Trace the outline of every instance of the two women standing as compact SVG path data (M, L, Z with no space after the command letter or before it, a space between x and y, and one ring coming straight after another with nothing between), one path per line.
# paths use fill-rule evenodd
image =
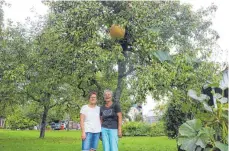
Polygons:
M120 107L118 104L112 102L112 91L108 90L104 90L104 95L105 105L100 108L96 105L97 99L97 94L94 92L90 93L89 98L89 104L82 107L80 113L81 113L80 117L80 121L82 132L82 151L96 151L98 144L100 134L100 130L102 133L102 137L103 151L118 151L118 137L122 137L122 132L121 128L122 120L122 115Z

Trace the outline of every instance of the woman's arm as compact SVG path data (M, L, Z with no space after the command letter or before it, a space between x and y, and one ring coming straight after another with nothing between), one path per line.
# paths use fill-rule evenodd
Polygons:
M120 112L117 113L118 119L118 136L121 137L122 137L122 113Z
M100 109L100 120L101 126L103 122L102 115L101 106Z
M81 131L82 135L81 133L81 138L84 140L86 137L85 128L84 127L84 123L85 115L84 114L80 114L80 123Z
M102 126L103 121L102 116L100 116L100 122Z

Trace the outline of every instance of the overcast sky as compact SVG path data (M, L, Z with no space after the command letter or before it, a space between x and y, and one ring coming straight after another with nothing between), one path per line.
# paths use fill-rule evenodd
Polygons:
M217 5L218 9L215 15L213 20L213 24L212 28L216 30L219 34L220 35L220 39L218 41L219 46L225 51L223 53L219 55L218 51L214 53L218 55L216 59L216 61L222 62L220 61L227 61L228 56L229 44L229 22L228 17L226 17L229 13L229 0L181 0L182 3L189 3L193 5L194 10L202 7L206 7L213 3ZM48 8L41 3L41 0L6 0L6 2L11 4L11 8L5 7L4 8L4 16L5 20L10 19L14 21L15 22L19 22L24 23L26 18L29 17L34 20L34 14L30 12L32 8L39 14L43 15L43 14L47 13ZM148 97L147 105L144 106L144 109L143 114L147 114L150 109L154 106L153 100Z

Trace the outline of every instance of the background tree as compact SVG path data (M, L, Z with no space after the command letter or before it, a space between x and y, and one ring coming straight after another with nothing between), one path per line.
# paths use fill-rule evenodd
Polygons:
M187 90L195 84L195 88L201 89L204 82L214 80L217 66L207 60L211 53L212 48L219 37L216 31L211 28L211 16L216 10L216 6L213 5L206 9L201 9L195 12L193 11L191 6L186 4L180 4L180 2L150 2L58 2L48 3L54 15L59 21L55 26L60 29L67 27L65 30L57 30L61 33L67 36L67 40L77 48L92 47L96 57L93 61L95 68L96 75L100 75L101 79L105 80L109 79L109 84L112 89L115 90L114 99L124 105L124 99L125 97L122 92L126 90L127 96L131 96L133 102L143 102L147 94L151 94L155 99L160 100L166 95L174 105L179 104L187 103ZM112 24L118 24L125 28L126 33L124 39L119 40L110 38L108 31ZM97 86L101 85L102 81L98 81L93 75L90 79L97 80ZM83 46L75 35L84 40ZM92 29L89 25L94 25ZM185 117L189 118L188 113ZM87 85L83 88L86 89Z
M114 100L119 101L121 96L122 88L127 87L127 83L131 85L131 82L128 83L125 77L129 75L129 79L134 79L132 75L138 78L138 73L142 74L142 70L146 71L154 65L160 65L162 61L170 60L169 54L185 54L194 59L203 59L210 54L209 47L214 44L218 36L216 32L210 28L211 20L204 18L216 10L215 5L205 10L201 10L197 12L193 12L190 5L185 5L178 2L93 2L54 2L49 4L57 23L59 24L54 24L60 33L58 34L65 34L68 42L78 48L93 47L93 52L96 57L93 61L95 65L95 69L100 71L102 75L113 74L115 78L116 86L114 86L115 92ZM120 40L114 40L109 37L109 33L106 32L112 24L119 24L126 29L126 34L124 39ZM210 35L208 37L204 37L205 33ZM80 40L84 40L83 47ZM114 66L117 66L118 70L114 70ZM167 58L163 57L161 59L161 55L167 56ZM76 39L76 34L80 39ZM106 66L105 71L103 66ZM147 94L145 93L137 93L140 94ZM61 27L67 27L64 29Z
M126 113L131 104L138 102L144 102L147 94L151 94L154 99L159 100L166 96L172 101L177 101L173 104L184 104L188 102L187 91L195 82L195 88L199 90L204 82L214 80L215 68L214 64L210 62L206 62L219 35L210 28L211 24L211 13L217 9L214 5L206 9L202 9L196 12L192 11L191 6L175 1L169 2L157 1L143 2L58 2L44 2L49 6L50 10L48 16L42 20L30 30L30 34L20 26L6 28L4 43L6 47L1 50L1 61L2 77L1 82L5 88L3 92L14 101L17 95L20 101L29 102L36 101L43 108L42 125L40 137L44 138L45 126L49 110L59 105L67 105L69 101L75 104L81 104L86 97L89 90L96 90L99 92L100 104L102 104L102 94L104 89L107 88L114 90L114 100L121 104L124 113ZM124 39L112 39L109 35L109 28L114 24L118 24L124 28L126 32ZM190 110L187 110L185 118L188 118Z
M13 27L9 25L6 30L5 42L6 44L5 50L2 50L2 54L1 57L2 61L3 77L1 81L4 89L4 93L8 92L7 97L11 96L10 99L20 101L19 103L35 101L43 108L43 113L41 123L41 128L40 137L43 138L44 136L46 121L48 115L48 111L52 108L59 105L63 105L67 102L71 102L75 100L75 98L80 99L79 95L77 93L77 80L75 76L80 71L75 69L78 68L83 69L82 62L84 60L77 60L75 65L71 63L71 57L65 49L62 49L62 46L58 44L58 38L49 26L48 20L45 24L33 27L35 31L31 31L31 34L20 26Z

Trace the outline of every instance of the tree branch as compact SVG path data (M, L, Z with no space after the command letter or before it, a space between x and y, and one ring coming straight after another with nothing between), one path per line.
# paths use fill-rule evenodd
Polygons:
M132 68L134 67L130 68L127 72L120 76L122 78L127 76L136 70L136 68Z
M33 100L37 102L41 103L41 100L39 99L37 99L32 95L27 92L27 96L31 98Z
M50 106L49 105L49 109L50 109L58 105L64 104L64 103L68 101L68 99L66 99L61 102L57 102L54 104Z
M78 85L78 88L83 91L83 97L87 96L86 95L86 90L85 92L84 88L81 87L82 81L80 81Z

